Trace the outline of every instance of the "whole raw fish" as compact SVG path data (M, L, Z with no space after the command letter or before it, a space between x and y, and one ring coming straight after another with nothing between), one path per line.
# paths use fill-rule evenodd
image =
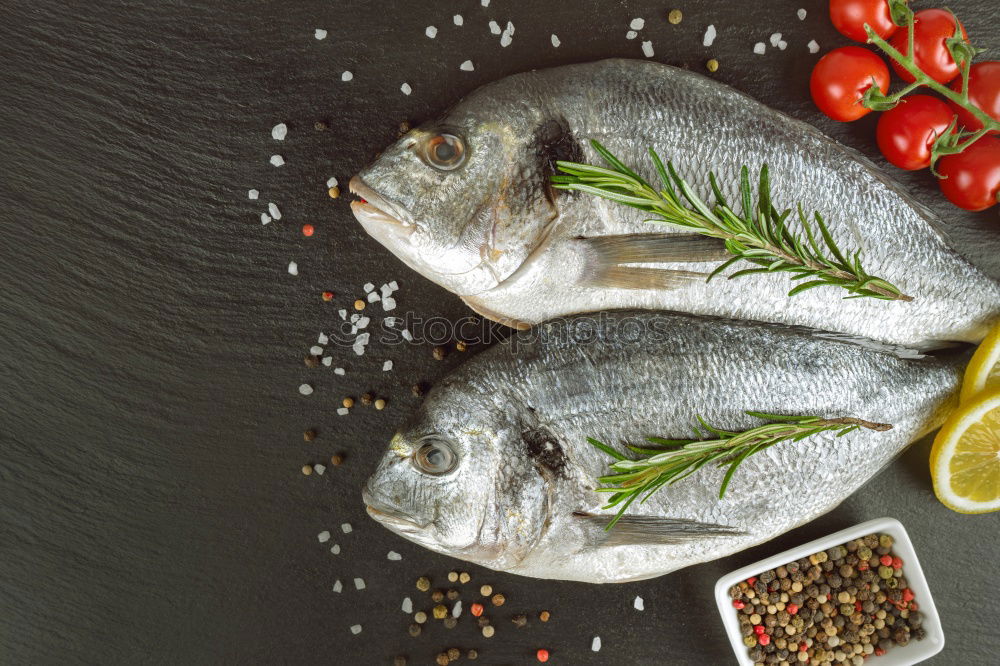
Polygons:
M694 73L651 62L608 60L514 75L475 91L440 118L412 130L351 181L351 189L367 201L352 203L355 215L368 232L415 270L462 297L468 305L488 318L521 327L566 314L616 308L642 307L800 325L914 347L935 347L942 341L979 341L1000 314L1000 286L952 250L936 229L942 220L914 200L862 155L833 141L810 126L771 109L729 87ZM644 221L644 213L592 196L550 188L556 159L601 164L589 143L594 138L652 182L656 182L646 149L653 146L709 202L708 172L714 171L729 202L738 200L738 172L744 164L754 173L767 163L777 210L803 205L824 215L839 246L847 250L861 249L865 271L898 286L913 302L844 297L849 293L835 286L813 289L790 299L788 274L779 273L705 282L704 278L725 256L719 242Z
M953 401L967 354L905 359L875 348L779 326L667 313L621 311L569 317L520 332L471 359L434 386L417 412L398 431L362 493L370 515L395 532L430 549L491 568L529 576L604 583L643 579L720 557L763 542L827 512L862 485L911 442L937 426ZM590 436L624 451L624 444L644 444L644 437L689 438L697 416L720 428L738 432L760 424L747 410L776 414L858 418L894 425L886 433L860 429L839 437L827 432L796 442L784 442L749 457L736 472L723 499L718 497L724 469L708 466L630 506L626 515L610 532L604 529L616 509L601 509L609 495L595 492L598 477L608 473L610 457L587 443Z

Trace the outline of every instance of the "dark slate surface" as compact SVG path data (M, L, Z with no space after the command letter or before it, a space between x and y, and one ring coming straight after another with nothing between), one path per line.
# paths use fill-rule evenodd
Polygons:
M804 44L815 37L825 50L845 42L826 23L823 2L721 3L681 1L685 22L674 28L662 18L670 3L636 2L466 2L134 2L4 2L0 41L4 99L0 130L0 651L4 663L388 663L401 652L424 664L443 646L479 646L483 663L527 663L538 646L553 650L553 663L722 664L731 658L710 594L718 575L789 546L872 517L894 515L910 528L942 615L949 646L935 664L984 664L1000 650L994 589L997 516L965 517L948 512L932 496L924 441L830 515L752 551L641 584L601 587L523 579L466 566L477 584L490 581L507 595L496 637L486 642L467 621L450 633L438 626L411 640L399 604L419 574L443 575L458 563L404 542L365 517L357 492L397 424L416 404L407 387L417 379L433 382L462 358L434 362L428 348L376 348L360 360L340 350L347 377L303 367L301 356L366 282L400 281L399 310L458 319L468 313L458 300L410 272L362 232L344 202L326 198L326 177L346 178L393 138L399 121L426 119L481 83L528 68L614 56L641 57L640 41L651 38L659 61L700 69L708 56L720 58L718 78L873 155L873 119L841 126L821 118L808 101L806 81L813 61ZM942 201L927 174L896 174L943 215L962 250L981 259L996 253L996 213L963 215ZM993 0L954 0L951 4L983 46L999 47ZM390 397L389 409L334 415L338 397L368 389ZM349 463L320 477L303 478L299 468L346 451ZM553 621L515 631L507 616L551 608ZM486 27L490 18L517 26L512 47L501 49ZM751 47L781 30L789 49L755 56ZM262 228L257 218L268 200L280 204L284 220ZM626 42L627 23L637 15L648 19L642 39ZM315 537L330 528L344 551L335 557ZM285 143L272 142L268 130L282 120L291 128ZM706 50L700 40L709 22L720 30L716 45ZM289 164L276 170L266 160L277 151ZM595 633L605 642L599 657L588 650ZM306 399L295 390L305 380L318 390ZM335 305L320 302L323 288L339 293ZM304 221L318 226L311 240L297 230ZM307 426L321 430L316 442L301 441ZM635 594L645 597L645 613L631 609ZM337 577L348 587L340 596L329 589ZM457 69L469 57L477 64L474 74ZM330 121L327 133L311 129L317 118ZM363 576L369 588L355 592L352 577ZM811 6L806 22L794 16L803 3ZM430 23L441 29L434 41L423 35ZM345 537L336 527L346 520L356 529ZM402 562L386 562L389 548L403 554ZM290 259L301 267L297 278L285 272ZM324 42L312 38L317 26L330 31ZM393 373L380 372L386 357L396 361ZM261 190L260 202L246 200L251 187ZM452 25L453 13L464 14L464 28Z

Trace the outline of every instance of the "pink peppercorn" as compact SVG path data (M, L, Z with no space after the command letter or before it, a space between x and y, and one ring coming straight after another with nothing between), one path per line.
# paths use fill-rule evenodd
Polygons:
M901 569L903 565L903 561L898 556L892 558L891 566L895 569Z
M893 560L891 556L887 555L882 555L879 560L883 566L891 566Z
M765 630L765 629L764 625L754 625L753 627L753 631L759 636L764 634Z
M753 586L757 580L757 578L755 577L751 577L746 580L746 581L748 585Z
M909 588L905 588L902 592L902 600L905 602L910 602L914 599L914 595L913 591Z
M766 634L760 634L758 638L758 643L763 646L769 645L771 639L770 635Z
M785 609L789 614L794 615L798 613L799 609L798 605L792 603L787 604Z
M739 610L744 608L746 604L742 601L737 599L733 600L732 604L735 609Z

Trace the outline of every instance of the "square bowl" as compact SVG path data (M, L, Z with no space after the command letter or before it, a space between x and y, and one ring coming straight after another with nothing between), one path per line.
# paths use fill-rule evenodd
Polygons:
M732 572L720 578L715 585L715 597L720 614L738 663L742 666L753 666L754 662L749 658L739 627L737 616L728 592L732 586L750 577L815 553L873 533L886 533L894 538L893 552L904 560L903 570L923 618L924 640L910 641L905 647L895 646L880 657L865 660L873 666L906 666L923 661L940 652L944 646L944 635L932 596L911 541L903 525L897 519L886 517L864 522L780 553Z

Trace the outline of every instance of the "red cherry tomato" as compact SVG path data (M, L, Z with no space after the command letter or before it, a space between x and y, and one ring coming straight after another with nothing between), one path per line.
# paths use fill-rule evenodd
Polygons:
M938 161L936 167L942 178L938 181L942 191L951 202L963 209L976 211L983 210L997 203L997 198L1000 194L1000 138L988 135L982 137L959 154L945 156Z
M969 101L994 119L1000 121L1000 61L986 61L971 65L968 88L969 92ZM982 123L965 109L956 104L950 103L959 119L958 124L967 130L974 131L982 128ZM959 77L952 83L951 88L957 92L961 91L962 81Z
M830 0L829 11L831 21L836 29L845 36L855 41L867 43L868 37L863 25L867 23L881 38L889 38L899 27L892 20L886 0Z
M927 9L916 12L914 16L914 58L917 65L923 72L939 83L946 84L958 75L960 71L946 46L945 40L954 36L957 20L951 12L941 9ZM890 41L891 45L905 55L908 51L908 31L904 29L897 32ZM909 83L914 81L913 76L893 60L893 68L902 79ZM967 40L966 30L958 22L963 38Z
M906 97L895 107L885 112L879 117L876 133L876 139L880 150L888 161L899 168L909 170L923 169L930 165L932 145L937 137L946 132L953 118L953 112L946 103L937 98L926 95L911 95Z
M888 67L880 57L867 49L857 46L848 46L832 50L819 60L812 71L810 82L810 90L812 98L818 108L827 116L837 121L853 121L869 113L870 109L863 106L860 102L865 91L872 86L873 79L883 94L887 91L890 77Z

